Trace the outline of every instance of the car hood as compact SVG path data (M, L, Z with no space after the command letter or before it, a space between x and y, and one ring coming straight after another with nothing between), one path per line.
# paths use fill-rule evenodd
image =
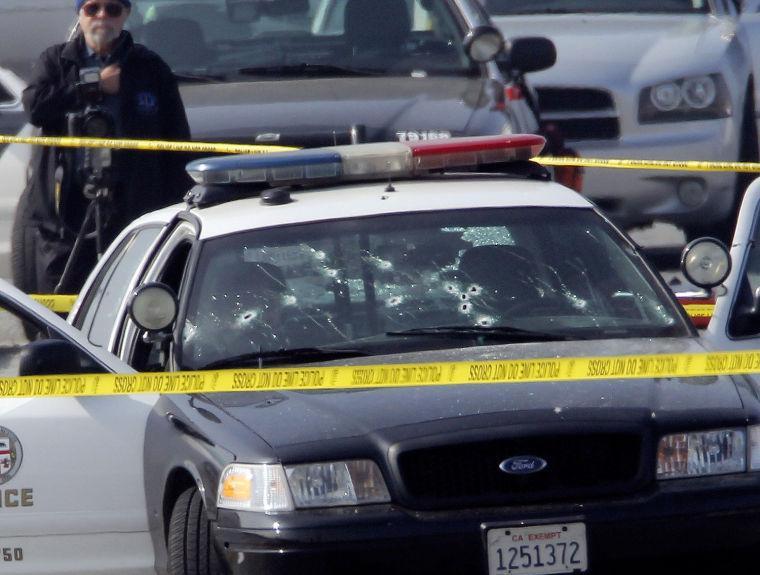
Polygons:
M397 139L396 131L418 130L448 130L454 135L464 133L475 111L489 105L481 78L447 77L415 78L360 77L274 81L259 81L219 84L186 84L180 87L195 140L254 142L258 134L281 134L280 143L299 145L299 138L323 134L331 138L333 133L348 134L353 124L363 124L367 129L367 140ZM318 142L314 145L331 145L333 141ZM269 139L263 143L278 143Z
M744 408L736 386L730 377L590 380L509 384L477 384L400 388L335 390L302 392L260 392L211 395L209 399L230 415L247 426L282 455L286 455L288 447L363 436L382 438L389 443L451 429L451 419L457 419L457 429L515 425L523 423L537 424L584 420L617 422L626 421L645 425L654 420L683 417L691 410L703 410L708 405L717 413L735 415ZM481 361L528 358L667 353L706 352L698 338L636 340L588 341L505 345L413 353L327 363L319 365L368 365L375 364L456 361Z
M613 15L566 14L502 17L493 18L507 36L519 31L520 36L540 35L550 38L557 48L557 63L549 69L529 75L535 86L547 85L582 86L589 85L610 86L631 84L643 87L654 82L719 71L719 63L735 34L735 27L731 20L705 15L659 15L619 14Z

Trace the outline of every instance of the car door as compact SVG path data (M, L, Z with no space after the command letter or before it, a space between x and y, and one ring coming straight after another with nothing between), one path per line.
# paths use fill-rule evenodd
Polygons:
M760 179L755 179L747 189L741 207L731 248L732 269L727 279L719 291L713 316L703 336L715 347L723 349L757 349L760 345Z
M147 417L157 399L155 395L66 398L22 398L0 397L0 571L4 573L74 573L81 574L114 573L145 574L154 572L154 554L148 530L143 475L143 447ZM0 282L0 377L44 373L44 364L54 373L57 365L69 373L78 371L132 372L131 368L113 356L89 345L80 334L51 312L32 301L4 281ZM40 334L38 340L28 342L29 326ZM56 352L49 351L51 346L64 346Z

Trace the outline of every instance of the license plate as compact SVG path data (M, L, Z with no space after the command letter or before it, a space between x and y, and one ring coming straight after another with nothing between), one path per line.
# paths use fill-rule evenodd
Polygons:
M585 523L568 523L564 524L540 525L525 527L512 527L492 528L487 531L487 547L489 567L489 575L543 575L586 571L588 564Z

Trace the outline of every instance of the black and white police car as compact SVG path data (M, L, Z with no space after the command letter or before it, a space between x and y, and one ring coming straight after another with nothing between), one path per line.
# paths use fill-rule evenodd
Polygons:
M291 392L282 391L160 396L145 433L145 490L157 569L171 573L369 573L472 573L649 572L663 568L720 570L753 553L760 538L760 403L757 383L749 377L717 377L587 381ZM706 351L712 343L699 336L668 288L642 258L637 248L583 197L547 179L544 169L530 161L544 142L537 136L499 136L430 142L366 144L267 155L214 158L187 166L197 184L183 204L149 214L132 223L114 242L89 279L69 319L93 344L111 351L137 370L187 370L306 365L355 365ZM701 241L687 252L686 267L693 282L714 286L724 280L728 261L719 245ZM755 291L745 289L722 323L758 324ZM515 474L511 459L526 460L537 473ZM757 218L758 193L749 192L747 198ZM741 255L734 274L750 273Z

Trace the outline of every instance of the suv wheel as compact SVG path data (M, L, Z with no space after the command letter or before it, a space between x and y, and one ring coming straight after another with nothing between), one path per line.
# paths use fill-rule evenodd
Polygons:
M222 575L224 571L217 553L214 547L210 521L206 512L201 495L197 489L191 488L182 493L175 503L171 516L168 537L168 574L173 575Z

